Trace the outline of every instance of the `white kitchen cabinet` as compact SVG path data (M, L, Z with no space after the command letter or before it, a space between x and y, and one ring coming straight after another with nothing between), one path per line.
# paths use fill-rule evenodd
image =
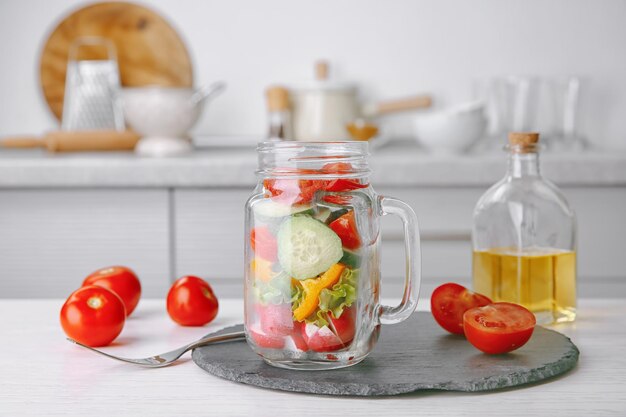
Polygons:
M143 189L24 189L24 190L0 190L0 297L65 297L81 285L83 279L96 268L117 264L129 265L137 272L142 281L144 294L148 296L162 296L167 292L170 273L170 257L168 207L168 191Z
M174 209L176 269L177 275L198 274L211 280L223 294L238 295L242 288L244 203L251 191L246 189L182 189L174 192ZM419 218L422 237L422 271L425 289L429 289L442 282L453 281L470 284L471 270L471 236L472 214L475 203L484 191L485 187L407 187L397 188L389 187L377 190L381 193L406 200L415 210ZM626 268L626 256L621 256L626 243L626 224L618 207L626 207L626 190L618 187L568 187L563 189L577 211L579 227L579 271L581 294L601 295L613 280L623 279ZM383 219L382 273L388 289L386 295L395 295L399 292L404 272L404 248L400 220L386 215Z
M243 290L244 204L251 193L251 189L182 189L174 191L174 208L173 213L175 228L175 240L174 247L176 276L193 274L204 277L210 281L218 295L239 296Z
M181 275L196 274L209 279L220 296L240 296L242 291L244 202L251 193L257 163L254 149L199 149L187 158L138 158L131 153L55 154L29 150L0 151L0 297L65 297L95 268L118 263L130 265L139 273L147 297L163 297L171 281ZM377 192L406 200L415 210L420 220L423 254L424 295L435 285L448 280L470 284L471 260L471 225L473 208L480 195L504 174L505 162L501 155L445 156L426 155L414 147L390 147L375 151L371 159L374 172L372 180ZM626 270L626 219L623 214L626 206L626 154L585 152L568 154L548 154L542 157L545 175L559 184L578 213L580 293L584 296L614 296L615 283L624 279ZM384 296L394 296L400 293L404 269L402 228L398 219L387 215L382 221L383 239L382 268Z

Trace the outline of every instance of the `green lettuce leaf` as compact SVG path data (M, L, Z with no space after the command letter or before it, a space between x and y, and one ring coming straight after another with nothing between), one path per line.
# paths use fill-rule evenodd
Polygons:
M358 270L346 268L343 273L339 281L330 289L325 289L320 292L318 309L308 318L305 321L309 323L313 323L320 327L328 324L328 314L332 313L335 318L339 318L346 307L350 307L356 299L357 295L356 285L357 285Z
M343 273L338 283L333 286L332 289L325 289L321 291L320 296L319 309L324 312L331 312L335 318L339 318L343 311L344 307L350 307L356 299L357 294L356 285L358 273L358 270L346 268Z
M255 280L253 287L253 292L256 299L263 304L277 304L290 303L292 299L291 279L288 274L282 272L268 282L264 282L260 280Z

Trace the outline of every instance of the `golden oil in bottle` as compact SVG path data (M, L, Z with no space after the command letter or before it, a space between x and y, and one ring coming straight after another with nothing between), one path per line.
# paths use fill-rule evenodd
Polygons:
M549 248L525 248L520 250L513 248L493 248L495 249L473 251L473 290L488 296L494 301L506 301L521 304L536 314L538 324L574 321L576 314L576 252Z

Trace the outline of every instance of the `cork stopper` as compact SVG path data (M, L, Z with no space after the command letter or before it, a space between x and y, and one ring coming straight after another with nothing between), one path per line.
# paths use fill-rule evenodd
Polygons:
M508 136L508 140L511 151L518 153L528 153L535 152L539 139L539 133L533 132L511 132Z
M289 91L285 87L279 86L272 86L267 89L266 94L269 111L284 111L289 109Z
M322 81L323 80L327 80L329 76L329 66L328 62L323 60L320 60L315 63L315 76L316 80Z

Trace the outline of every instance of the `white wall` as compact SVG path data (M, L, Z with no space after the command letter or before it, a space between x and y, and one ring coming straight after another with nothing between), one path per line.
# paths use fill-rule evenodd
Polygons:
M199 133L216 135L261 134L265 131L264 89L269 83L299 81L311 75L311 63L321 56L332 60L339 76L363 83L363 96L374 98L387 98L425 91L433 92L440 106L467 99L471 94L471 81L479 77L508 74L577 75L584 77L582 129L596 145L626 148L626 0L586 0L431 0L365 1L225 0L219 1L156 0L145 3L167 16L183 35L194 58L197 83L204 83L223 78L230 85L227 94L219 98L204 116L197 129ZM55 124L43 101L38 85L38 59L42 42L55 21L83 2L72 0L0 0L0 135L15 133L34 133L53 128ZM399 135L408 132L407 117L390 120L387 128Z

